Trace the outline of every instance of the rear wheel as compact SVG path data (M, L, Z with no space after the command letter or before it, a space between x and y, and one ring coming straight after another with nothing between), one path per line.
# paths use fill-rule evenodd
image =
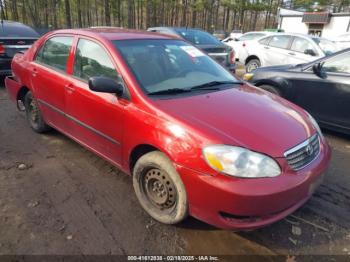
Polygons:
M269 85L263 85L259 86L259 87L267 91L276 95L281 96L280 92L276 87Z
M259 68L261 65L261 63L259 59L252 59L248 61L246 65L246 72L250 73L251 72L255 69Z
M38 133L43 133L48 131L52 128L46 124L44 120L36 99L35 99L30 91L28 91L25 96L24 101L25 109L27 118L30 125L33 130Z
M158 151L154 151L144 155L137 161L133 171L133 184L136 195L141 205L149 215L161 223L170 224L175 224L180 222L188 216L188 207L186 191L181 179L171 161L162 153Z

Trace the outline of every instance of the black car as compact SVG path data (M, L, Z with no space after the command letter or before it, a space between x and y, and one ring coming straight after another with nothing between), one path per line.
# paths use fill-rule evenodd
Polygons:
M9 21L1 20L0 23L0 76L5 76L11 74L11 61L14 55L18 52L23 51L27 49L39 38L39 34L30 27L18 22Z
M283 97L302 107L315 117L323 127L350 134L350 49L345 49L330 56L322 58L310 63L295 65L289 65L259 68L250 73L244 74L244 79L261 88Z
M153 27L147 29L147 31L168 34L172 35L176 35L190 42L197 47L205 52L230 71L234 73L235 71L235 55L234 50L230 47L224 44L212 35L205 31L199 29L176 27Z

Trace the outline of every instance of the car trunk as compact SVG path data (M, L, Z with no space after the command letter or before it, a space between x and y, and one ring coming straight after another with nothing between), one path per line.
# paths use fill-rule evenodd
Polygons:
M216 60L217 62L226 67L227 66L230 64L229 58L230 54L230 52L226 46L206 45L198 45L198 49L199 48L205 52L210 56Z
M37 39L38 38L20 37L7 37L5 38L0 38L0 46L2 46L3 50L4 51L0 53L0 57L7 58L11 58L18 52L27 50Z

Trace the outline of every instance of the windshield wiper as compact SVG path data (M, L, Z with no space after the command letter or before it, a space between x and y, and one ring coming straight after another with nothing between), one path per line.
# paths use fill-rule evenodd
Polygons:
M227 84L243 84L243 82L239 81L212 81L203 84L191 87L190 90L203 89L212 89L210 88L214 89L215 85L216 86ZM216 89L218 89L217 87Z
M192 90L187 89L175 88L171 88L173 89L158 90L160 91L149 92L148 95L161 95L172 94L176 94L189 92Z

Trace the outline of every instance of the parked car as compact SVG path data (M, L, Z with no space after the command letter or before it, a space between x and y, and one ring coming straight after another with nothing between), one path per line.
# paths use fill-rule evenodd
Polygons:
M243 35L243 31L241 30L232 30L229 36L231 39L235 39L241 37Z
M249 55L247 49L251 44L254 41L256 41L265 36L272 34L273 33L262 31L257 31L255 32L248 32L237 38L235 38L229 37L223 40L222 42L231 47L232 47L235 52L236 61L245 63L244 62L248 56Z
M222 40L226 38L227 34L224 30L216 30L213 32L213 36L217 38L217 39L221 41Z
M260 68L253 71L253 73L245 75L244 78L254 84L266 90L283 97L304 108L311 113L322 126L339 131L350 134L350 49L346 49L330 56L319 59L310 63L295 65L290 65Z
M249 72L259 67L280 65L287 64L296 64L314 61L314 60L331 54L338 51L339 49L333 42L327 39L308 35L298 34L276 33L262 38L257 41L253 42L246 48L248 56L246 58L243 62L246 66L246 71Z
M11 61L14 55L18 52L27 50L39 37L38 33L28 26L21 23L17 22L2 20L0 23L0 76L5 76L11 74Z
M338 46L340 50L348 48L350 48L350 33L345 33L347 34L343 34L333 39L333 40L337 46Z
M41 133L53 127L109 161L125 172L131 175L136 195L143 208L155 219L163 223L172 224L182 221L189 214L206 222L222 228L251 229L267 225L283 218L306 202L320 183L330 161L330 149L317 124L307 112L283 99L240 81L203 52L187 42L177 37L140 31L109 29L82 29L78 30L61 30L50 33L41 38L24 54L17 54L12 63L13 76L5 78L6 87L12 100L23 101L29 124L34 131Z
M154 27L149 29L146 31L161 33L170 35L174 35L182 38L188 41L205 52L226 68L231 72L235 73L235 52L229 47L225 45L218 40L212 35L207 32L203 31L199 29L186 28L172 27Z

